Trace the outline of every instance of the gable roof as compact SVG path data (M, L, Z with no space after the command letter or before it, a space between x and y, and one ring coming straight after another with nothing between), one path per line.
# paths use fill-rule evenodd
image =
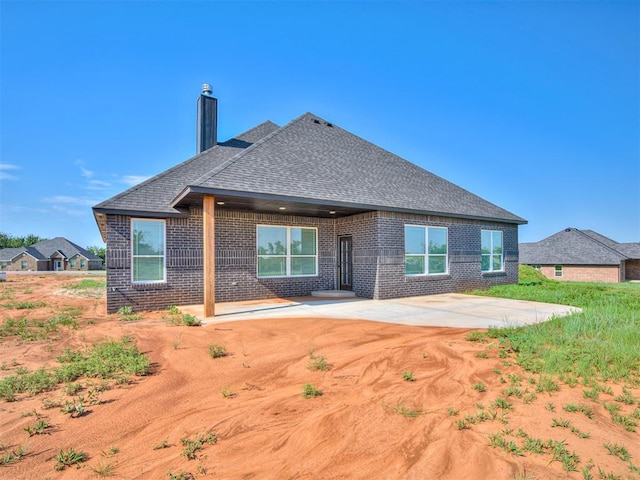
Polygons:
M232 140L219 144L123 193L93 207L100 226L100 215L107 213L138 215L148 213L178 215L191 205L201 205L202 194L212 194L223 199L227 208L250 208L266 211L277 211L276 202L288 202L292 207L286 213L294 213L295 209L308 214L320 215L312 206L324 206L325 210L343 208L343 215L370 210L385 210L489 220L520 224L527 222L523 219L311 113L306 113L283 127L267 122Z
M568 228L537 242L519 244L519 263L532 265L619 265L622 261L632 258L640 258L639 252L633 252L632 244L622 244L591 230L580 230L576 228Z
M101 257L91 253L85 249L77 245L63 237L58 237L48 240L44 240L27 247L11 248L0 249L0 261L12 261L18 255L24 252L29 254L38 260L45 260L50 258L56 253L66 258L70 258L77 255L83 256L89 260L97 260L102 261Z

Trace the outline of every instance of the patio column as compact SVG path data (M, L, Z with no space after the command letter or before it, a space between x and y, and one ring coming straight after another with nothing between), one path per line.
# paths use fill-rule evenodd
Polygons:
M215 316L215 197L212 195L203 195L203 257L204 279L204 313L205 317L211 317Z

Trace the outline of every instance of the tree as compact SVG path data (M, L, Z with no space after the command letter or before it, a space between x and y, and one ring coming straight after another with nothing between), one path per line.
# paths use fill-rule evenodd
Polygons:
M6 233L0 232L0 248L15 248L26 247L32 245L41 241L46 240L46 238L35 236L37 235L31 234L27 235L23 237L14 236Z
M99 256L104 261L106 257L106 249L105 247L95 246L87 246L86 250L95 255Z

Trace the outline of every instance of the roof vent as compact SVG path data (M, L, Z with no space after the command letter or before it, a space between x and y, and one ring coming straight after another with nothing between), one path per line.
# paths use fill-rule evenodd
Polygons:
M328 122L326 122L326 126L331 127L333 127L333 124Z
M318 124L320 124L320 121L316 119L313 119L313 123Z

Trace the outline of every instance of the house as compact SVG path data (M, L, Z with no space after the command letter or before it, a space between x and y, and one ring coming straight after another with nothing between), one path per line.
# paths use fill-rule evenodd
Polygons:
M640 243L620 243L590 230L580 230L576 228L567 228L538 242L530 243L521 243L519 247L521 264L530 265L538 269L548 278L567 281L612 282L620 282L628 280L640 280Z
M206 83L198 100L197 155L93 207L94 216L107 247L107 310L113 312L126 305L138 309L162 309L171 305L204 304L205 316L213 316L215 302L301 296L328 290L350 291L361 297L379 299L461 291L517 282L518 250L518 226L527 221L309 112L282 127L267 121L227 141L217 142L217 100Z
M62 237L57 237L49 240L44 240L27 247L9 248L0 249L0 271L78 271L99 270L103 268L103 259Z

